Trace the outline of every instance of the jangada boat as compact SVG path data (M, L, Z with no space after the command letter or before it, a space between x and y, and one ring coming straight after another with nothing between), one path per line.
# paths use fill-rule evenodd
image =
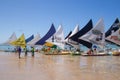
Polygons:
M64 50L58 51L59 50L55 50L52 52L46 52L45 55L67 55L71 54L71 51Z
M100 53L96 54L80 54L83 56L108 56L110 54L103 53Z

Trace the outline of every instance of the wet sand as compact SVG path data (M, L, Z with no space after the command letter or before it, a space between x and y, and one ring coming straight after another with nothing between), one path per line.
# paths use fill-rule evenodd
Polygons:
M17 54L8 52L0 52L0 80L120 80L120 57L118 56L91 56L87 57L83 56L79 56L63 55L45 55L38 53L35 54L35 57L31 57L31 56L30 52L27 57L24 57L24 53L22 53L21 59L19 59Z

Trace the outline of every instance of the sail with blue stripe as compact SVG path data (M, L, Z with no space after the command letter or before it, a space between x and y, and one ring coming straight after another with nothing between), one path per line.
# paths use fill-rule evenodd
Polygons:
M32 35L24 41L26 41L26 43L27 43L33 39L34 37L34 35Z
M93 28L92 18L91 20L90 18L90 21L80 30L78 31L80 32L78 32L69 38L73 40L73 41L80 42L78 43L82 44L87 47L90 48L92 47L92 43L91 43L87 41L85 41L81 39L78 38L82 36L85 34Z
M34 44L39 45L44 45L44 44L46 41L47 40L52 36L53 36L53 35L56 31L56 30L53 24L52 23L51 27L44 37L42 37L39 41Z

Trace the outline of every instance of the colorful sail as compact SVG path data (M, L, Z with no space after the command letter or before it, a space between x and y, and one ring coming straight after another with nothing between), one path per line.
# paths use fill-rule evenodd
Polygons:
M46 35L37 42L34 44L39 45L44 45L44 44L48 38L49 39L56 31L54 25L52 24L50 29L49 30Z
M34 37L34 35L32 35L24 41L26 41L26 43L27 43L31 41Z
M26 43L24 34L22 34L18 39L10 43L11 44L17 46L21 46L23 49L26 45Z
M93 26L92 19L84 26L86 27L84 27L78 32L69 38L73 40L73 41L80 42L78 43L82 44L87 47L90 48L92 47L92 43L85 41L81 39L78 38L82 36L85 34L93 28Z

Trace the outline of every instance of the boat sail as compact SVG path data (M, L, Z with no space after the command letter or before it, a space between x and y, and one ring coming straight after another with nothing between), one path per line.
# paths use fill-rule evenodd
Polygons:
M20 46L23 48L25 48L26 44L24 33L18 38L18 39L10 43L11 45Z
M65 37L65 41L72 33L72 31L68 32L70 33Z
M120 28L118 30L114 32L106 38L106 40L120 46ZM119 22L117 26L117 23L116 26L120 27L120 24Z
M59 25L59 26L56 32L53 36L54 37L53 44L54 44L61 48L62 49L64 49L65 44L64 43L64 33L62 25Z
M107 37L113 33L111 32L116 32L119 28L116 24L120 23L119 22L119 19L117 17L116 19L112 25L107 31L105 34L105 37Z
M35 46L35 43L41 39L40 34L38 32L37 34L32 40L27 43L27 45L31 46Z
M15 32L13 32L13 33L5 43L2 44L7 44L8 45L12 42L16 40L17 40L17 38Z
M80 32L78 32L69 38L72 39L72 40L77 42L81 44L82 44L87 47L90 48L92 47L92 43L89 42L78 38L82 36L85 34L93 28L92 18L91 20L90 18L90 21L80 30L78 31Z
M100 19L99 20L96 24L94 28L91 29L91 30L81 37L79 38L85 41L90 42L90 43L98 45L100 47L104 47L105 43L104 44L105 40L105 36L104 27L104 22L102 18Z
M116 30L111 30L111 35L107 36L106 39L106 40L108 44L107 45L109 46L105 46L108 48L108 53L113 55L114 56L119 56L120 54L120 48L119 50L120 42L120 22L114 25L114 27L118 29L115 31ZM114 48L113 46L114 44ZM109 42L110 42L110 43L109 44ZM110 44L111 43L113 44ZM111 46L112 46L112 47L111 48Z
M43 36L40 40L39 38L39 41L36 42L35 45L44 45L47 39L48 40L52 35L53 37L53 35L56 31L56 30L53 24L52 23L51 27L44 37Z
M49 46L52 47L54 45L56 45L58 48L63 49L64 49L64 44L65 46L64 41L64 34L62 25L59 25L58 29L57 30L50 38L46 40L46 44ZM51 45L51 46L50 46L50 45Z
M120 28L118 24L120 23L118 18L116 18L114 22L111 26L106 32L105 35L106 47L107 48L109 49L110 47L112 50L113 46L113 44L116 49L117 47L118 46L114 45L115 43L113 41L109 40L111 34L112 36L113 33L117 34L115 32L120 29ZM111 45L111 43L112 43L112 44Z
M80 46L78 42L74 41L71 39L69 38L71 37L79 31L79 25L76 25L76 26L73 31L65 40L66 44L67 44L74 47L77 51L78 50L80 49Z
M26 41L26 43L27 43L31 41L33 38L34 40L34 35L32 35L24 41Z

